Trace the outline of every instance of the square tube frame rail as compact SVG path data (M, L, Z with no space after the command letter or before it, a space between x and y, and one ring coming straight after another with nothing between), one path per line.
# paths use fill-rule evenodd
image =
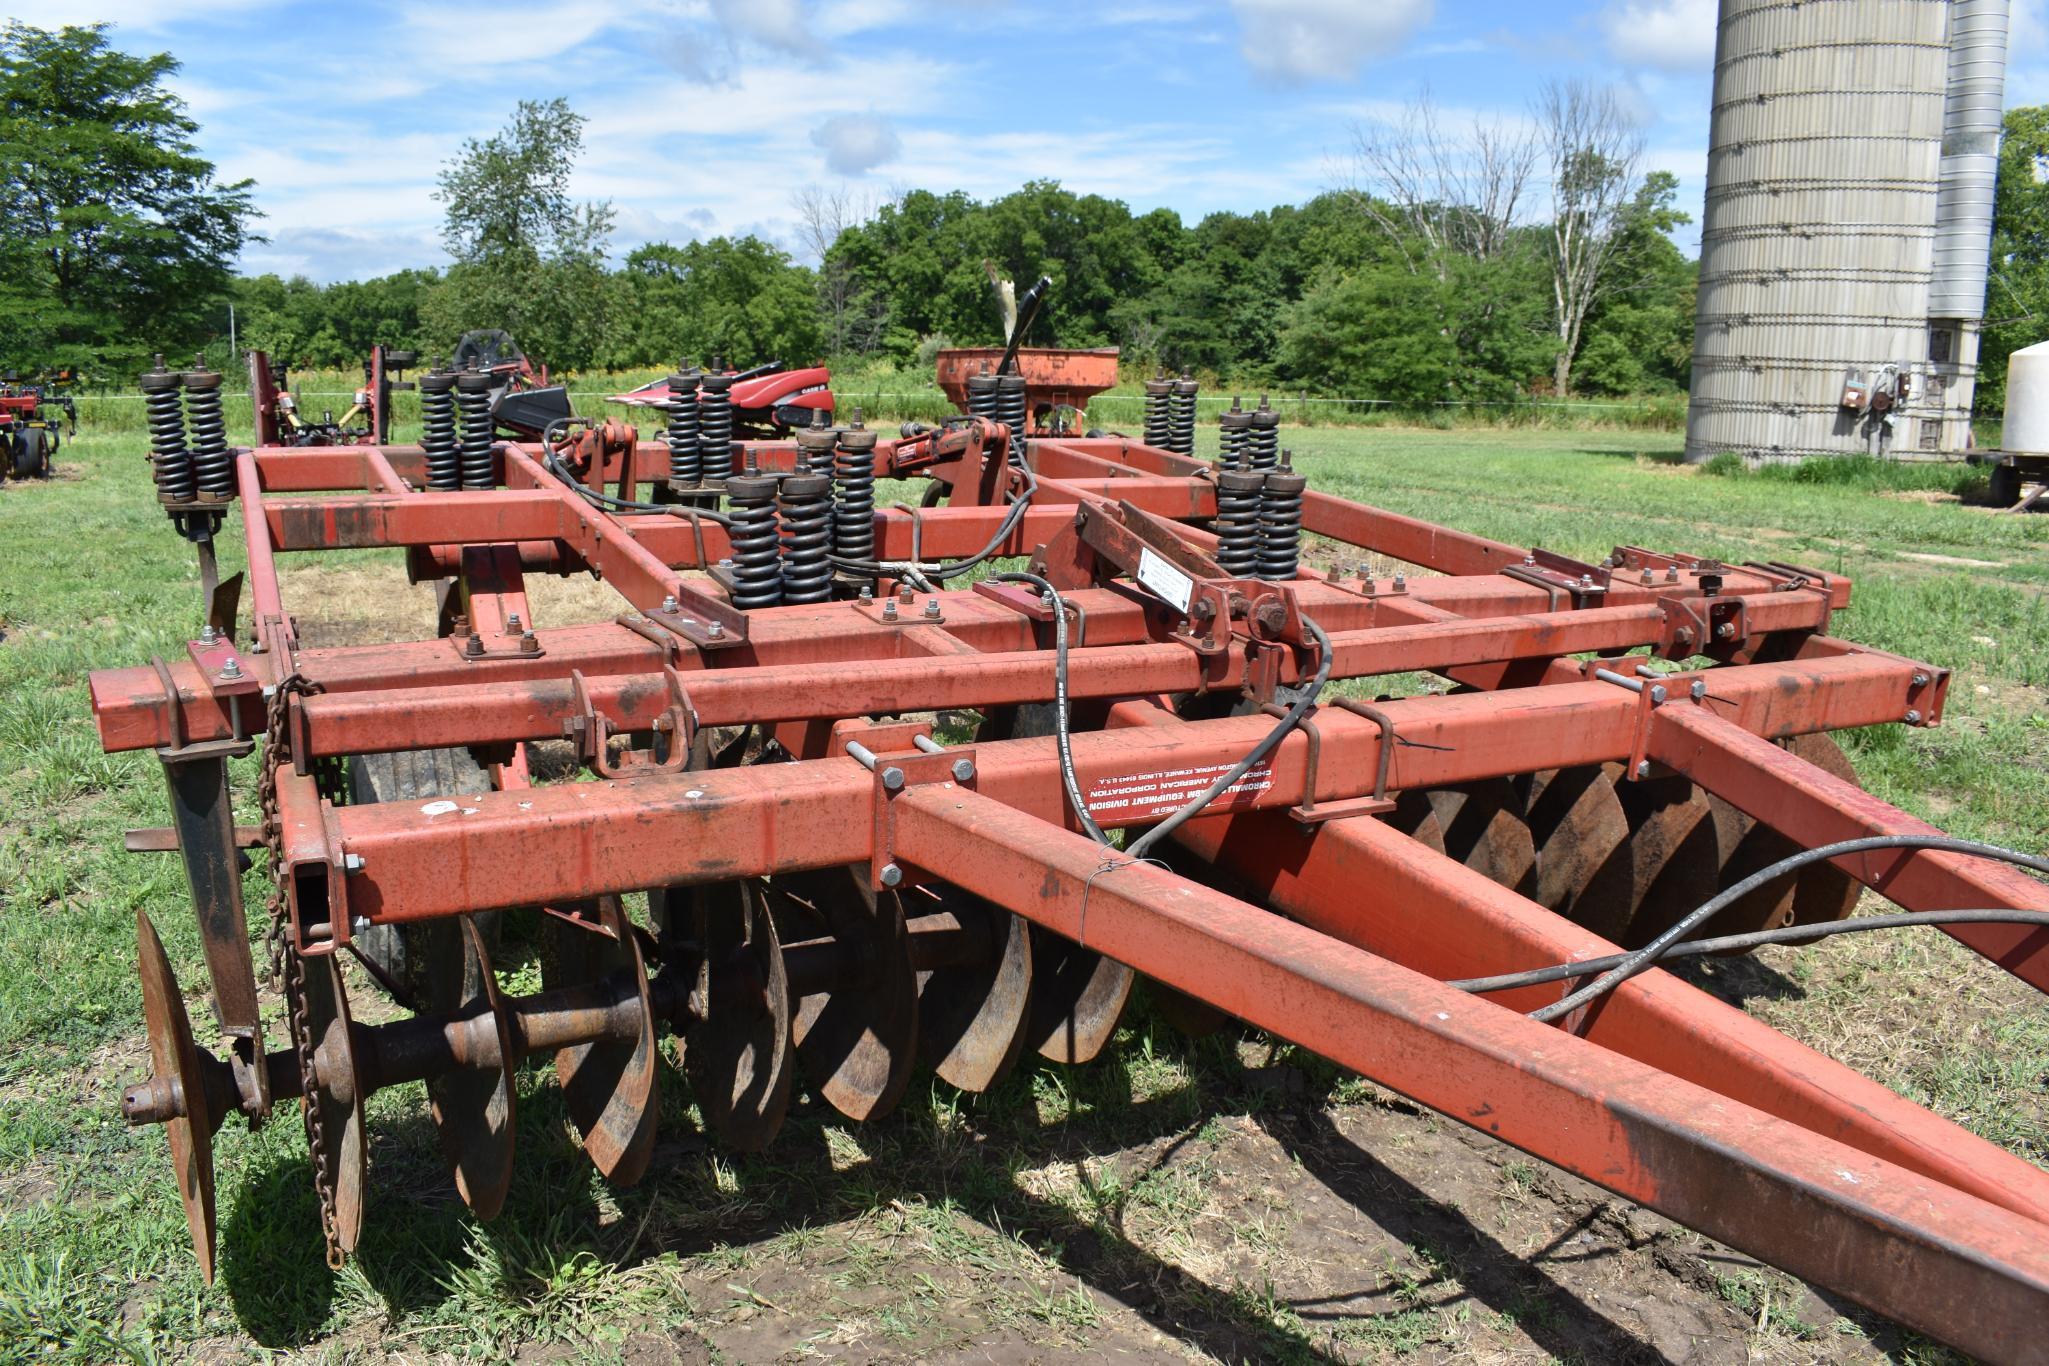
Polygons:
M237 456L256 643L246 657L267 684L297 670L321 690L289 702L295 769L280 770L279 803L297 947L327 953L367 925L852 864L937 876L1618 1193L1959 1346L1994 1359L2043 1359L2049 1308L2049 1175L1654 969L1553 1028L1522 1016L1561 986L1476 999L1443 980L1610 953L1614 946L1366 815L1388 794L1589 763L1682 775L1802 844L1931 829L1782 749L1790 736L1886 722L1938 723L1946 672L1826 636L1849 581L1785 564L1734 566L1622 547L1598 569L1313 493L1303 512L1307 532L1436 572L1408 580L1303 572L1276 599L1328 630L1335 679L1429 669L1480 691L1383 702L1372 716L1327 706L1176 838L1269 902L1270 910L1117 854L1079 834L1050 737L889 756L899 787L837 752L853 717L1046 701L1052 690L1051 620L1031 595L973 589L737 612L699 571L730 551L722 526L693 517L623 518L596 510L522 448L505 445L498 491L423 493L417 447L262 450ZM1296 655L1252 631L1205 651L1177 634L1173 611L1100 565L1060 584L1076 616L1069 691L1081 703L1112 704L1107 726L1074 735L1073 766L1097 822L1141 827L1179 805L1175 775L1222 772L1266 734L1265 716L1183 721L1155 699L1187 692L1264 693L1298 679ZM625 734L652 731L681 704L699 726L767 725L796 763L506 789L434 807L330 805L309 774L312 759L383 751L548 740L589 722ZM1216 504L1210 467L1118 438L1032 442L1039 492L1001 552L1041 554L1056 575L1089 558L1073 534L1089 517L1169 530L1202 566ZM497 633L480 658L443 640L302 651L278 587L278 553L357 546L405 547L415 577L454 576L471 627ZM191 661L93 675L94 714L108 750L240 745L249 697L195 641ZM2049 910L2044 885L2012 870L1947 854L1893 853L1838 860L1845 872L1910 909L1997 905ZM966 464L926 469L954 492L949 506L876 512L877 557L947 559L980 550L1004 520ZM534 629L521 574L584 570L609 580L636 611L608 624ZM1949 927L1953 936L2039 989L2049 989L2049 932L2002 925ZM662 467L662 446L607 454L595 481ZM1709 655L1709 667L1653 676L1640 646L1674 660ZM513 611L531 646L498 649ZM898 474L897 443L881 442L875 472ZM756 447L762 468L787 467L789 447Z

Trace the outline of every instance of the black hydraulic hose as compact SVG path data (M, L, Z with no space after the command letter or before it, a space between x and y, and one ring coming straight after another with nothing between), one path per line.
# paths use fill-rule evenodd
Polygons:
M1068 690L1068 634L1064 600L1048 580L1027 571L991 573L990 581L1022 582L1035 586L1053 613L1055 628L1056 663L1055 674L1055 736L1062 780L1072 809L1087 834L1099 844L1110 845L1109 837L1092 819L1080 790L1071 752L1070 709Z
M1143 858L1148 851L1239 781L1292 731L1315 704L1330 675L1334 652L1328 635L1304 613L1299 619L1319 646L1320 662L1313 680L1288 712L1242 760L1203 791L1154 827L1123 851L1133 860Z
M2049 912L2003 909L1964 909L1878 915L1678 942L1667 949L1659 960L1745 950L1766 945L1810 943L1839 934L1962 923L2012 923L2049 927ZM1445 985L1468 993L1490 993L1574 978L1623 964L1631 955L1624 953L1495 976L1447 981Z
M1025 514L1037 489L1036 475L1022 460L1013 457L1008 464L1021 476L1021 486L1011 494L1010 506L995 535L982 549L962 560L928 566L903 562L928 579L943 580L968 572L997 554L1013 533ZM879 561L850 559L834 556L831 560L837 568L852 574L874 577L887 574L896 566Z
M615 511L669 515L689 519L701 518L719 525L730 525L730 518L714 510L687 507L677 504L659 504L620 498L582 483L556 454L552 444L558 431L564 430L573 419L557 419L544 430L542 439L543 461L545 467L558 478L569 485L589 502Z
M1050 277L1042 275L1018 303L1018 321L995 373L1001 375L1013 372L1016 368L1016 355L1027 330L1035 322L1045 294L1052 284Z
M1851 839L1804 850L1773 863L1717 894L1643 947L1628 954L1592 982L1552 1004L1528 1013L1541 1023L1556 1020L1651 967L1691 931L1754 890L1784 874L1813 863L1862 852L1886 850L1922 850L1950 852L2009 863L2049 874L2049 859L1999 846L1943 836L1893 835ZM1578 976L1589 970L1585 965L1567 964L1579 970L1568 975Z

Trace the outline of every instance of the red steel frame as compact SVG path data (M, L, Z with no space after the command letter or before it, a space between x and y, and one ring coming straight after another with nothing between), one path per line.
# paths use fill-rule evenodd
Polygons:
M854 864L944 877L975 894L1616 1192L1970 1351L2002 1360L2042 1356L2049 1311L2049 1175L1659 970L1643 974L1554 1028L1523 1016L1572 984L1469 997L1445 981L1613 953L1616 946L1375 819L1387 794L1577 765L1621 763L1628 775L1678 773L1802 844L1929 828L1773 743L1803 734L1884 723L1937 724L1947 672L1827 636L1850 582L1788 565L1731 566L1628 548L1591 567L1315 493L1305 500L1306 532L1426 571L1398 579L1304 571L1290 584L1261 586L1276 615L1203 642L1121 573L1102 528L1207 554L1216 502L1211 466L1114 437L1030 443L1038 490L1002 551L1040 556L1074 609L1070 695L1107 720L1073 736L1074 771L1101 826L1140 825L1167 813L1174 775L1229 767L1272 728L1265 715L1184 721L1164 704L1172 693L1271 694L1315 665L1292 622L1307 614L1329 634L1334 679L1430 669L1477 690L1382 702L1377 718L1327 705L1176 839L1266 901L1259 906L1096 845L1067 806L1053 739L1021 739L890 758L907 780L897 789L838 749L856 718L1046 701L1053 691L1052 625L1035 597L990 585L935 592L738 612L701 572L731 550L712 521L606 514L542 467L540 448L501 445L499 490L425 493L418 447L261 449L237 457L255 641L226 680L217 643L195 641L189 660L93 675L92 710L107 750L233 745L260 723L252 691L296 671L321 689L289 703L294 769L280 771L279 802L297 948L320 955L369 925ZM767 725L795 762L526 787L520 780L434 816L411 804L332 806L309 775L313 760L361 753L552 740L595 720L620 733L650 732L681 698L700 726ZM346 547L403 547L415 578L456 577L476 656L450 640L302 650L278 582L280 554ZM920 470L952 490L948 506L875 512L877 558L943 560L980 551L1003 522L996 427L945 459L917 441L879 443L878 475ZM1881 852L1837 865L1906 908L2049 907L2044 885L2007 867L1935 852ZM613 585L634 611L611 623L536 625L522 575L587 569ZM2049 930L1960 924L1953 936L2038 989L2049 990ZM604 449L586 479L627 485L666 464L663 446L630 441ZM1712 665L1652 677L1643 665L1704 654ZM793 447L750 446L763 468L789 468ZM1643 687L1596 678L1584 654Z

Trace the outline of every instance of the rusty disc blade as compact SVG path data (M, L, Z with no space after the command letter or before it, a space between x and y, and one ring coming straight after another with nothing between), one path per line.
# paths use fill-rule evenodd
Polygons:
M428 1009L436 1014L477 1015L490 1023L496 1056L479 1057L472 1064L427 1079L426 1086L439 1139L458 1189L467 1206L481 1219L491 1218L501 1209L512 1177L515 1140L516 1064L509 1013L502 998L483 936L473 916L460 916L464 952L429 968L435 974L428 984Z
M1525 895L1534 894L1537 884L1537 857L1531 830L1522 815L1522 801L1512 782L1505 778L1430 790L1426 793L1440 826L1447 855L1502 886Z
M921 889L908 899L923 909L951 914L974 943L965 961L918 973L918 1043L920 1056L949 1084L970 1092L985 1091L1006 1075L1022 1053L1031 996L1032 969L1030 923L958 888ZM920 938L919 920L910 922L914 943Z
M598 898L594 928L571 925L558 916L550 916L552 951L544 957L544 984L552 988L594 984L610 978L629 987L639 997L638 1027L631 1038L602 1039L557 1050L554 1060L568 1110L582 1137L584 1150L607 1181L623 1186L633 1185L644 1173L652 1154L655 1133L656 1037L647 976L638 936L616 896Z
M791 1035L808 1080L822 1098L853 1120L877 1119L893 1110L908 1085L917 1055L918 994L902 900L895 891L872 889L865 865L777 879L769 888L778 932L785 945L830 938L844 953L849 969L827 988L796 1000Z
M1524 780L1524 809L1536 850L1537 875L1534 899L1542 906L1577 920L1580 905L1603 871L1629 839L1629 825L1611 778L1596 764L1541 772Z
M1604 906L1626 913L1616 926L1589 925L1626 948L1640 947L1713 895L1719 884L1719 851L1712 811L1704 794L1685 778L1676 776L1616 782L1615 787L1632 828L1626 856L1614 862L1618 883L1601 899Z
M1135 975L1130 968L1035 924L1031 931L1034 972L1030 1017L1027 1024L1027 1043L1045 1057L1056 1062L1085 1063L1096 1057L1112 1038L1132 990Z
M755 885L734 883L688 889L699 952L697 998L705 1004L703 1019L691 1027L682 1045L684 1068L706 1128L732 1149L745 1152L761 1152L773 1139L787 1114L792 1088L791 1006L783 954L773 921ZM669 893L671 907L686 892Z
M355 1051L353 1029L337 953L300 957L306 1036L314 1052L316 1104L302 1096L302 1110L320 1182L332 1194L335 1239L342 1252L354 1252L360 1238L366 1184L367 1140L363 1108L366 1098Z
M1794 895L1793 924L1807 924L1844 919L1852 914L1862 893L1862 884L1830 863L1810 864L1798 872ZM1794 738L1787 746L1792 753L1844 781L1862 787L1852 764L1833 736L1817 733Z
M213 1281L216 1244L216 1222L212 1135L221 1117L211 1112L199 1055L179 988L154 926L145 912L137 910L138 957L147 1032L154 1076L177 1084L188 1112L164 1124L194 1250L207 1284Z
M1420 790L1410 790L1397 795L1395 809L1384 817L1389 825L1439 854L1446 853L1444 832L1428 793Z

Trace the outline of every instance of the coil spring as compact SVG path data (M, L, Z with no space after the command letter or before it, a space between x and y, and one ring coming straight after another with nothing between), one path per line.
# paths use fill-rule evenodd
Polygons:
M1266 396L1262 394L1258 408L1249 415L1249 422L1240 447L1252 469L1269 472L1276 468L1278 457L1278 432L1279 414L1270 408Z
M461 417L460 468L461 487L467 489L488 489L494 486L491 451L493 430L488 376L473 371L465 373L457 384L457 401Z
M1169 408L1175 382L1161 377L1144 383L1144 444L1157 449L1168 449L1171 438Z
M1198 384L1184 374L1183 378L1175 384L1173 393L1168 402L1168 419L1169 431L1166 449L1184 456L1192 456L1194 452Z
M1219 415L1219 456L1222 467L1226 469L1238 468L1240 454L1250 419L1242 408L1241 399L1234 395L1231 408Z
M1267 580L1292 580L1297 575L1305 479L1292 471L1290 454L1282 452L1278 467L1265 474L1260 497L1259 530L1257 558L1258 577Z
M1014 449L1020 448L1026 434L1028 418L1028 406L1026 384L1023 375L1006 375L996 377L998 381L993 393L991 419L1004 424L1009 428Z
M732 549L734 582L731 597L734 606L746 610L777 605L782 597L781 545L775 501L777 481L771 476L747 475L727 480L729 533Z
M877 435L862 428L860 409L854 409L852 428L840 433L832 468L834 483L833 552L844 558L869 560L874 554L874 450Z
M150 434L153 478L160 498L171 502L190 502L196 495L197 487L191 454L187 444L185 420L178 375L164 369L160 355L154 369L142 377L147 424Z
M703 477L700 416L697 394L697 371L685 370L671 376L669 381L671 397L667 410L668 418L666 438L670 454L670 479L672 483L701 484Z
M195 362L195 369L185 372L186 407L191 437L191 460L194 477L200 493L217 497L231 497L236 489L234 462L229 450L220 392L222 376Z
M970 377L965 386L967 411L971 414L992 421L1000 420L997 416L997 377L985 371Z
M455 377L452 373L437 371L421 377L419 381L423 427L422 445L427 469L427 485L434 490L455 490L461 487L461 462L456 423Z
M1228 576L1241 579L1255 577L1258 567L1258 554L1262 538L1261 520L1264 477L1248 471L1226 470L1217 479L1217 516L1214 527L1219 539L1214 559Z
M709 375L703 378L699 398L699 441L702 479L706 481L724 481L732 476L733 409L730 394L731 376Z
M823 602L831 597L832 570L829 562L832 484L829 476L806 472L780 480L779 508L782 561L781 569L782 601L789 604Z

